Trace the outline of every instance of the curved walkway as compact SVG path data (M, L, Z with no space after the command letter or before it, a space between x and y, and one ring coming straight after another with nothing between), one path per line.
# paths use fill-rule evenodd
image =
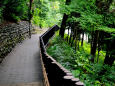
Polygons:
M0 65L0 86L8 86L6 85L15 86L43 86L41 85L42 83L43 77L42 73L42 69L40 60L39 51L38 41L39 39L39 35L32 35L31 39L28 38L22 42L23 43L17 44L17 46L11 51L13 52L9 53ZM34 84L36 85L33 85Z

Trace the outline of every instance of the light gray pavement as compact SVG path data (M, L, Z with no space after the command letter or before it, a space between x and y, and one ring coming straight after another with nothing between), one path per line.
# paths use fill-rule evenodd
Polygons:
M39 53L39 45L38 43L39 39L39 35L32 35L31 39L28 38L22 42L23 43L17 44L17 45L12 51L12 52L8 54L0 65L0 86L2 86L2 84L12 84L25 83L38 82L42 83L43 78L41 65Z

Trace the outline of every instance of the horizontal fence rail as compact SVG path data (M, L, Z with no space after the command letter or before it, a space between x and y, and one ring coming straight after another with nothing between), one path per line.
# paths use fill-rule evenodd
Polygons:
M71 72L66 69L54 59L50 56L47 54L46 49L48 43L51 38L55 35L55 31L59 30L59 27L56 25L46 31L43 35L40 36L40 53L42 64L44 78L44 82L45 86L83 86L85 85L81 82L80 81L79 79L74 77Z

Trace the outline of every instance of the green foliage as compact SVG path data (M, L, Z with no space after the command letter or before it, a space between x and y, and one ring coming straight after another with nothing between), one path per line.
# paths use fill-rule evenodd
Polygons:
M97 11L100 9L98 8L97 8L96 4L96 0L81 0L83 1L79 0L72 0L70 5L69 6L67 5L66 7L66 5L61 9L63 13L65 13L69 15L70 16L68 20L68 22L79 22L79 24L81 28L81 29L85 29L86 31L90 31L98 29L101 29L98 27L102 27L104 26L109 27L107 26L113 25L114 27L115 21L114 23L115 17L115 15L112 13L99 14ZM71 14L72 13L80 13L80 17L77 17ZM106 31L107 30L103 29L104 30ZM103 3L105 3L104 1Z
M98 28L103 31L104 30L106 32L113 34L115 34L115 28L111 28L102 26L103 27Z
M51 39L50 45L47 49L48 54L50 55L60 63L66 68L71 71L73 75L77 78L81 78L79 79L85 83L85 86L114 86L115 74L115 66L111 66L113 67L100 63L102 64L98 63L90 63L89 59L90 55L86 52L89 52L87 51L89 45L85 44L84 46L85 46L84 48L80 48L80 50L76 52L75 52L73 48L70 47L68 43L64 41L59 37L55 37L52 41ZM86 48L87 48L87 49L83 49Z
M52 44L52 46L48 48L47 52L58 61L61 63L63 64L61 65L68 67L69 70L73 65L70 64L71 62L72 64L75 59L73 58L76 57L76 54L74 54L75 51L70 47L72 46L67 46L68 44L62 40L59 40L62 38L58 37L56 39L52 40L51 46ZM67 64L64 63L65 61L66 63Z
M19 21L21 19L19 17L14 14L11 14L10 16L13 21Z
M45 26L46 25L47 26L46 22L45 24L46 18L46 16L49 9L48 8L48 0L43 0L45 1L40 0L40 1L35 0L34 3L34 7L35 5L34 10L33 19L32 20L33 24L34 24L41 27L41 28Z
M41 27L51 27L56 24L60 24L60 21L62 17L60 13L59 14L59 10L60 2L58 0L56 1L46 0L37 2L39 1L35 0L34 3L35 7L33 19L33 23Z
M73 70L72 73L75 77L79 77L80 73L80 71L78 70Z
M81 16L78 18L77 18L73 16L72 19L70 17L69 21L73 21L71 20L79 22L82 29L85 29L91 31L92 28L93 30L97 28L98 26L102 25L102 20L103 16L99 14L96 13L97 7L95 5L95 0L81 0L83 1L79 0L75 0L73 1L72 1L69 7L70 8L70 12L75 12L80 13ZM75 2L77 3L79 4L75 4Z
M1 15L3 16L4 20L13 21L17 21L21 19L27 20L28 16L28 8L27 4L28 0L4 0L0 1L1 6L0 10L2 14Z
M39 13L39 9L37 8L35 8L34 12L33 21L32 21L34 24L39 25L40 20Z
M36 26L45 27L50 27L54 25L55 24L60 24L60 21L62 17L62 14L60 12L60 3L62 3L61 1L55 0L57 1L47 0L34 0L34 2L32 4L32 10L31 14L33 15L32 23L38 25ZM16 21L23 20L28 20L29 3L29 0L1 0L0 3L0 21L3 20L14 21L18 22Z
M108 51L106 52L106 56L107 58L107 53L109 52L111 58L113 59L114 57L114 49L106 45L110 45L115 41L111 41L114 39L115 35L115 14L112 12L110 12L109 8L113 1L111 0L101 0L103 1L97 0L71 0L71 1L70 5L64 5L64 8L62 8L62 12L66 13L68 16L68 20L66 22L65 26L68 28L73 30L72 37L73 39L74 37L74 35L78 38L80 34L82 34L84 32L89 34L90 38L91 48L88 48L89 55L90 54L92 54L91 61L94 62L95 58L95 54L97 54L96 49L98 48L99 53L101 51L99 50ZM104 62L104 63L109 64L110 64L105 61ZM106 40L110 41L108 44ZM79 41L79 39L76 40ZM104 59L106 60L108 58ZM111 62L112 64L114 63L112 62ZM112 6L114 7L113 4ZM76 33L77 30L77 35ZM106 50L108 49L109 51ZM104 55L105 57L105 54Z

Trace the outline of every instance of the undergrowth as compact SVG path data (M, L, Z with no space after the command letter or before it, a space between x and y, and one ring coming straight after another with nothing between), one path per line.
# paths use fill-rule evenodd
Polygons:
M82 48L81 47L79 51L75 51L74 48L71 47L67 42L62 40L59 36L55 36L57 37L54 37L54 39L50 41L50 45L47 49L48 54L52 56L55 60L61 64L66 68L71 71L73 75L77 78L81 78L79 79L85 83L85 86L115 86L114 81L115 83L115 68L114 66L110 67L111 66L107 65L100 63L91 63L89 60L90 56L87 52L86 54L86 49L85 49L87 46L87 50L88 50L87 43L85 45L86 47Z

